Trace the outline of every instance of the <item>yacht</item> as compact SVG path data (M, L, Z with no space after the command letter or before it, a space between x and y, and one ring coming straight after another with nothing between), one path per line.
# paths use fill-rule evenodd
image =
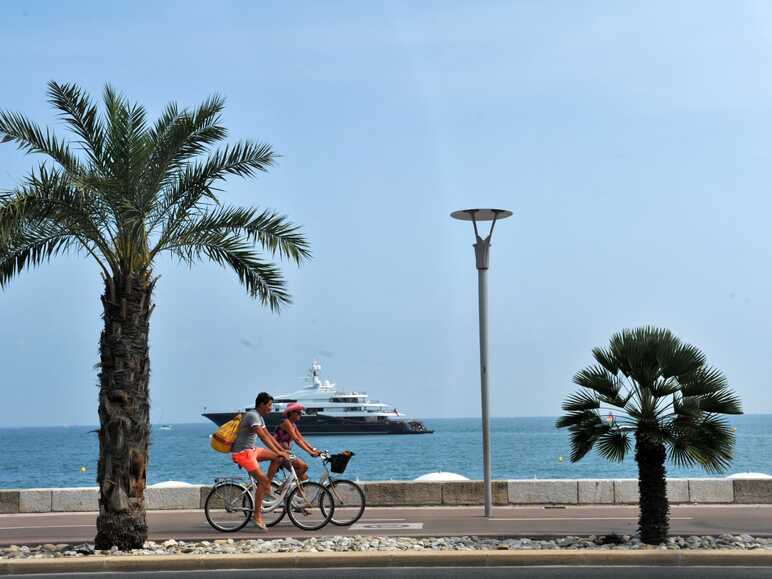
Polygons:
M273 411L265 418L267 427L271 430L281 422L284 410L289 403L298 402L305 406L305 411L299 425L303 435L406 434L424 434L433 433L421 421L408 418L394 407L369 398L365 392L347 392L338 389L335 384L320 378L321 366L317 361L311 366L309 383L299 390L274 397ZM242 410L223 412L205 412L201 414L219 426L230 420L238 413L252 408Z

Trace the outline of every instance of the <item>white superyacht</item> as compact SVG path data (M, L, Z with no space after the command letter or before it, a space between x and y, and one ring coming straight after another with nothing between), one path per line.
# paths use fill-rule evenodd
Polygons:
M434 432L426 428L421 421L408 418L394 407L377 401L370 400L366 392L348 392L337 389L336 384L320 379L321 367L317 361L311 367L309 384L297 391L274 397L273 412L266 417L266 426L272 430L283 418L283 412L288 403L299 402L305 406L305 413L299 424L302 432L308 435L395 434L426 434ZM202 415L220 426L244 410L224 412L206 412Z

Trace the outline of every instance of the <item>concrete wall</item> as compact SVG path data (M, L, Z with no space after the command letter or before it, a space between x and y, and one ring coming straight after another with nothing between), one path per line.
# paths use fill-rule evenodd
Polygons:
M638 500L638 485L635 479L528 480L493 481L493 500L495 505L580 505L603 504L636 504ZM439 506L478 505L483 503L483 481L445 482L376 481L362 483L369 506ZM670 503L699 503L772 504L772 479L713 479L669 479L666 484ZM97 488L43 489L18 489L0 490L0 514L55 512L92 512L98 510L98 497ZM151 510L202 509L210 486L180 486L180 487L148 488L145 495L147 508Z
M637 504L639 497L637 479L583 479L579 480L543 479L493 481L493 505L548 505ZM483 481L464 482L429 483L407 482L362 482L369 506L438 505L478 505L483 503ZM755 479L669 479L666 484L670 504L739 503L772 503L772 479L767 480ZM735 487L740 489L735 498Z

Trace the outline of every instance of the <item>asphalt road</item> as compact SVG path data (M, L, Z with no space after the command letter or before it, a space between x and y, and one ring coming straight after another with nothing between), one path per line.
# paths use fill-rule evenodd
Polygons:
M520 578L526 579L645 579L664 577L671 579L769 579L772 575L772 568L764 567L655 567L651 566L629 567L587 567L475 567L453 568L444 567L422 568L409 567L352 569L348 568L311 569L225 570L164 572L103 573L67 574L69 578L92 579L108 576L112 579L212 579L216 578L233 579L263 578L280 579L365 579L377 578L400 579L467 579L472 576L478 579ZM34 575L35 579L60 579L62 574ZM31 575L9 575L9 579L29 578Z
M313 535L374 535L425 536L440 535L548 536L620 533L634 533L637 527L638 509L634 506L579 506L562 508L528 507L495 507L492 519L485 519L479 507L369 508L356 526L344 528L331 525L312 533L299 530L286 520L264 534L249 526L239 533L222 534L208 526L202 511L155 511L148 514L151 539L156 541L172 538L180 540L265 537L272 538L291 536L301 538ZM772 505L727 505L705 506L688 505L671 507L671 535L715 535L726 533L772 536ZM91 542L95 534L95 513L45 513L38 514L0 515L0 545L18 544Z

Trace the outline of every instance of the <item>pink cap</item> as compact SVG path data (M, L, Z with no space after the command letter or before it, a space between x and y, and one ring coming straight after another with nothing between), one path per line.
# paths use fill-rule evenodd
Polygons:
M300 412L302 413L304 409L304 405L300 403L296 402L293 402L288 405L284 411L284 415L286 416L287 415L291 412Z

